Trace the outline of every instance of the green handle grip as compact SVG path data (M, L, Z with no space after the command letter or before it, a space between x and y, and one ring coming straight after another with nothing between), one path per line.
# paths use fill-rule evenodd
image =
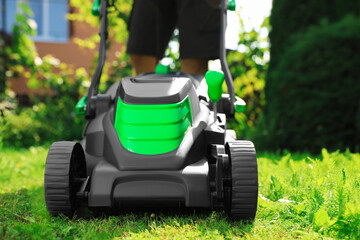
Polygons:
M206 82L208 86L208 95L211 101L215 103L217 103L221 97L222 93L222 87L224 80L224 75L222 72L212 71L207 71L205 75Z
M99 16L100 14L100 0L94 0L93 7L92 5L91 12L94 17L95 16Z
M230 0L228 4L228 10L231 11L235 11L236 9L236 4L235 0Z
M75 107L76 113L76 114L80 115L84 115L86 112L86 107L87 95L85 95L85 96L81 98L78 102Z
M158 74L168 74L169 72L169 67L165 65L159 64L156 65L155 73Z

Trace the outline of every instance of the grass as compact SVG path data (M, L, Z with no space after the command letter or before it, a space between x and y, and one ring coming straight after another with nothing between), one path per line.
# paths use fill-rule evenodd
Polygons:
M128 210L120 212L120 215L111 214L94 217L85 209L85 217L70 219L63 217L54 218L49 216L44 203L43 182L43 175L47 149L43 147L33 147L28 150L16 150L4 149L0 154L0 239L71 239L75 238L86 239L146 239L150 238L161 239L289 239L297 238L310 239L345 238L360 239L360 154L344 153L322 151L322 155L317 158L312 158L305 155L277 154L258 154L260 192L258 214L254 224L248 225L237 222L227 222L224 212L216 212L190 209L174 210L149 209L132 212Z

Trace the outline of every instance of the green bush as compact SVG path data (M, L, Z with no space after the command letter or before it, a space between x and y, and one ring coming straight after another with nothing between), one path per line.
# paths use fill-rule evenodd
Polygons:
M75 103L85 92L89 79L84 71L80 70L76 73L52 57L39 58L33 42L29 36L35 32L28 24L28 19L32 14L28 7L22 3L22 12L26 16L18 15L14 33L16 39L7 50L9 61L7 67L13 77L24 76L29 79L29 87L36 89L42 89L44 94L39 98L30 98L33 104L30 108L18 106L19 107L2 108L2 102L7 102L0 99L0 138L5 146L26 147L32 145L37 145L58 140L80 139L84 121L83 117L76 117L74 110ZM229 53L228 57L231 72L234 77L234 84L236 88L236 94L244 99L248 105L246 114L236 114L236 120L229 125L236 130L240 138L251 138L254 128L259 121L262 109L264 105L264 80L267 67L267 61L265 56L268 52L267 38L263 38L254 30L246 32L242 22L239 46L245 51ZM131 5L131 1L125 0L116 1L116 6L109 14L109 31L111 42L124 42L127 37L125 26ZM123 76L130 75L132 71L129 61L129 56L125 54L125 47L116 52L117 60L105 65L100 91L102 92L114 82L119 80ZM83 21L94 27L99 27L99 19L89 14L92 3L87 0L70 0L71 6L80 9L68 15L69 19L75 21ZM94 49L99 39L98 33L86 39L72 39L79 47ZM179 70L178 53L174 52L169 48L166 53L166 57L173 59L172 70ZM13 95L7 98L14 102L14 93L10 93L7 88L7 96ZM268 29L268 19L265 19L263 27ZM94 56L94 67L96 63L96 55Z
M25 147L63 140L73 140L80 139L85 122L84 116L76 116L74 107L76 103L86 92L90 79L87 73L83 68L73 69L51 56L39 57L33 41L30 36L35 34L35 30L30 27L29 20L33 15L25 0L24 4L19 2L18 6L21 10L16 17L16 22L13 28L12 39L10 46L0 47L0 63L5 62L4 66L0 67L0 147ZM119 6L109 13L110 39L116 42L124 42L127 35L125 22L131 5L129 1L118 1ZM31 106L18 106L15 94L10 89L6 81L5 70L7 77L20 77L27 78L29 87L41 93L37 96L30 95ZM110 67L107 63L106 68L112 68L110 76L105 69L100 89L102 92L114 80L119 80L125 74L131 73L131 68L126 62L127 58L124 48L119 50L118 60L112 62ZM70 4L80 10L68 15L69 19L75 21L84 21L93 26L99 26L99 18L89 14L92 3L87 0L71 0ZM73 39L81 47L95 48L99 38L98 34L95 34L88 39Z
M240 21L240 36L238 45L241 47L241 51L232 51L228 52L227 58L229 65L230 71L233 77L234 82L235 94L244 100L247 104L245 113L235 113L235 119L229 122L229 127L235 130L239 139L248 139L253 140L258 127L261 123L262 113L265 103L265 95L264 91L265 83L265 77L268 66L268 60L267 56L269 52L268 40L267 36L262 37L260 33L262 31L268 31L269 27L269 19L267 16L264 20L260 30L258 32L254 29L250 30L251 31L246 30L243 21Z
M75 103L71 98L66 98L67 100L61 102L62 107L52 109L46 106L46 104L42 103L37 104L30 108L21 107L16 112L6 111L0 121L0 129L2 142L2 146L7 147L26 147L40 145L46 143L52 143L53 141L68 140L73 140L80 139L82 135L82 129L84 125L83 117L76 117L74 110L64 106L70 102L72 109Z
M35 30L29 25L29 19L32 15L30 8L25 4L22 3L17 6L22 10L16 16L16 22L13 28L11 44L2 49L2 59L6 59L6 76L15 78L20 77L29 79L28 84L30 88L36 89L42 94L39 96L31 96L32 106L30 107L18 106L15 94L8 87L6 79L1 79L2 85L6 87L2 92L2 96L0 99L0 134L1 146L10 147L25 147L42 144L56 140L80 139L84 120L75 116L74 107L77 101L84 92L84 84L88 79L85 70L81 69L73 70L57 59L46 55L43 59L38 56L34 43L30 36L35 34Z
M271 87L269 91L267 112L269 133L272 140L270 145L277 148L302 149L317 151L324 147L333 149L350 147L354 150L359 144L360 88L359 79L360 53L360 18L350 15L338 22L330 23L324 21L321 25L311 27L304 33L295 34L290 40L292 44L287 46L276 67L271 70L268 77L271 81Z
M306 111L313 111L312 115L321 115L320 109L328 95L330 87L326 86L331 81L340 76L339 71L346 71L334 66L338 64L355 66L353 56L349 57L345 44L349 41L353 44L352 36L347 35L347 40L342 39L341 30L331 35L330 25L335 24L349 14L360 17L360 1L346 0L331 0L327 1L305 0L273 0L273 6L270 20L271 30L269 35L271 44L270 52L271 58L265 86L266 105L264 113L265 119L261 133L258 137L267 148L278 146L285 148L294 148L299 150L310 149L315 149L318 144L314 144L313 141L329 144L329 148L334 145L354 145L354 138L343 141L345 132L333 132L330 140L313 139L309 142L310 136L306 138L309 144L299 144L292 142L286 142L291 138L298 138L289 135L306 136L306 129L296 125L290 125L294 117L290 112L298 112L302 107L297 106L289 112L288 106L292 102L299 103L311 97L300 91L292 94L282 93L287 89L281 89L282 84L303 86L301 82L293 82L313 75L324 79L326 74L331 76L324 85L327 90L323 90L324 87L314 89L312 85L305 92L317 91L312 95L318 95L313 100L312 107ZM347 113L352 111L351 104L343 109L344 116L338 118L335 125L344 126L349 124ZM340 95L349 89L338 81L330 84L334 89L333 96ZM312 125L316 122L318 128L326 128L327 124L319 122L318 118L310 119L302 117L302 125ZM352 69L348 68L352 77L355 73L356 67ZM318 133L327 133L328 130L317 130ZM344 26L349 31L356 27ZM311 41L309 35L317 35L318 41L314 36ZM288 76L290 71L297 76L293 77ZM303 55L297 55L301 52L310 56L309 58ZM313 26L320 26L312 30L308 28ZM347 78L347 73L343 73L342 78ZM319 103L315 102L320 98L324 99ZM348 19L348 24L356 26ZM279 104L284 100L284 108ZM351 125L357 124L353 118ZM298 129L288 129L289 125ZM342 143L334 144L335 139ZM323 58L329 57L325 64ZM302 50L300 41L304 41ZM288 65L289 69L284 69L284 65ZM280 76L281 70L285 74ZM296 67L299 63L302 67ZM288 122L285 126L282 122ZM300 112L294 115L299 116ZM354 30L353 35L357 35ZM322 26L326 29L321 30ZM300 63L295 61L304 61ZM335 39L331 39L334 35Z
M6 108L2 110L2 115L0 118L0 137L2 140L2 145L6 147L25 147L42 144L55 141L80 139L82 135L82 129L85 123L84 117L75 116L75 105L78 99L85 93L84 82L90 81L86 78L86 73L84 69L78 69L74 74L64 63L54 67L51 63L56 63L56 59L48 56L43 58L41 66L38 69L37 77L46 76L46 79L35 80L31 79L29 85L48 92L48 95L43 96L40 102L39 98L33 97L34 104L30 107L17 106L13 104L10 108Z
M2 101L4 97L6 85L6 68L5 61L6 63L5 57L6 59L5 46L5 40L1 38L0 41L0 101Z
M273 6L270 19L271 31L269 36L271 41L271 56L270 69L274 64L276 65L282 56L282 51L286 49L287 45L291 43L290 37L297 32L303 32L307 31L308 27L312 25L317 25L326 18L330 23L338 21L348 14L360 15L360 1L348 0L329 0L325 1L311 0L273 0Z

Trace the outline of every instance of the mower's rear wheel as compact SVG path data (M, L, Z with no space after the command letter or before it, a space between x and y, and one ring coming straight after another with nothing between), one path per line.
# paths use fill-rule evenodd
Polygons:
M231 170L231 188L230 194L226 194L225 197L230 198L225 200L227 204L226 208L230 219L239 220L251 221L255 219L257 209L258 191L258 174L256 153L254 145L251 141L240 140L226 143L226 151L230 158Z
M80 189L82 183L82 179L86 178L86 165L84 152L82 147L79 143L73 142L67 142L56 142L52 144L49 150L46 161L44 181L45 199L47 209L52 217L61 214L71 217L79 206L76 196L76 192Z

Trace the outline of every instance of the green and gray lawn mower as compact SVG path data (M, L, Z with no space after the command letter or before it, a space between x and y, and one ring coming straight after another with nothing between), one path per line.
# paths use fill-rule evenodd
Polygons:
M84 139L80 142L61 141L53 143L49 150L46 161L44 182L46 208L52 216L63 214L71 217L79 207L120 209L128 207L160 207L167 206L215 209L224 209L231 220L254 220L257 211L258 189L258 176L256 152L252 142L244 140L237 140L232 131L226 129L226 120L233 117L235 112L244 111L246 102L235 96L233 83L226 60L224 41L226 22L226 12L230 3L226 0L221 0L220 60L223 73L208 70L205 76L196 76L178 72L166 73L159 68L155 73L148 73L132 77L127 77L115 83L103 95L97 92L106 57L108 0L98 0L98 5L94 5L95 13L98 9L101 23L99 60L87 94L76 106L77 111L85 114L87 123L84 129ZM224 78L228 89L228 94L221 94Z

